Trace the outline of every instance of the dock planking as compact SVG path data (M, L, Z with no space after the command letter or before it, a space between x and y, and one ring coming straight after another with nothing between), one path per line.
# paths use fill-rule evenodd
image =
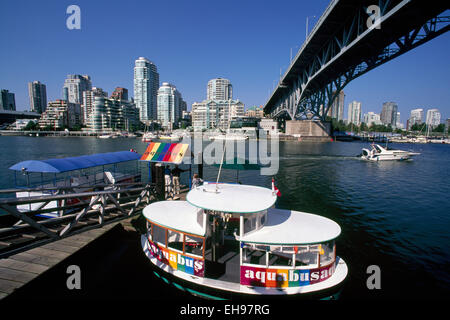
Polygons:
M16 254L0 260L0 299L4 298L27 283L31 281L49 269L61 262L65 259L102 235L111 229L120 222L116 222L104 226L100 228L92 229L82 233L74 235L22 252Z

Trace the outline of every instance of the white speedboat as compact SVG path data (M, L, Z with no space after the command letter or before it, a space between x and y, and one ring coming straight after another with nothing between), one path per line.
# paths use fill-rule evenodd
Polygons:
M399 150L391 150L384 148L377 144L371 144L371 150L364 148L362 149L362 153L361 155L362 159L370 161L398 160L408 160L413 156L421 154L419 153L415 153L407 151Z
M145 132L147 133L144 133L141 140L143 141L141 142L151 142L152 140L157 138L157 135L154 134L150 132Z
M229 134L224 134L213 136L210 137L210 140L226 140L241 141L249 139L247 135L237 134L233 134L227 133Z
M151 267L155 275L167 284L194 295L209 299L260 298L282 298L290 296L319 299L335 298L341 289L348 272L347 266L343 259L337 256L335 240L341 233L341 228L337 223L325 217L298 211L277 209L273 207L277 197L275 190L257 186L219 183L208 183L193 189L187 194L186 201L161 201L150 204L142 212L147 221L147 232L141 236L141 244L145 254L151 262Z

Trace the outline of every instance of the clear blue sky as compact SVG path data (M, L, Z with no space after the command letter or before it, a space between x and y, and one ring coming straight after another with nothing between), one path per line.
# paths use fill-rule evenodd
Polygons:
M192 103L206 98L206 85L209 78L224 77L231 80L235 98L242 100L247 107L264 104L274 83L278 79L281 67L284 72L289 63L291 47L295 53L304 40L306 17L320 16L328 4L329 0L287 0L266 1L244 0L132 1L31 1L15 0L0 2L0 88L15 92L17 110L29 109L27 86L28 81L39 80L47 85L48 100L60 98L64 80L67 74L90 74L94 86L101 87L110 94L116 86L126 87L133 96L133 72L134 60L140 56L145 56L157 65L161 82L170 82L177 86L190 107ZM373 111L379 113L383 102L394 101L398 103L402 122L405 123L411 109L418 107L440 109L443 119L450 117L450 58L450 33L447 33L353 81L345 89L345 113L349 103L354 100L361 101L363 112ZM76 3L81 9L81 30L67 30L66 25L66 7ZM310 28L318 20L310 18Z

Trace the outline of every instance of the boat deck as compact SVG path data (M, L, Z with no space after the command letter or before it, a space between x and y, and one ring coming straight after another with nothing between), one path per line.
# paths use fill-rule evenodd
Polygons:
M223 281L236 283L240 284L240 265L239 246L239 242L231 240L225 240L224 246L218 248L217 253L218 257L216 262L212 261L212 249L210 248L205 251L206 268L206 272L205 277Z

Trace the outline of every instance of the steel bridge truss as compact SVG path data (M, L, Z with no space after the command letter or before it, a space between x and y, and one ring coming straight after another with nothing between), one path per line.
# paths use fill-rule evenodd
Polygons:
M315 118L325 120L335 99L343 88L351 81L373 69L389 61L446 32L450 29L450 16L446 15L433 17L424 23L420 23L399 35L385 39L386 46L380 48L371 43L370 39L383 28L384 22L393 16L407 1L399 1L384 0L377 2L380 13L379 18L373 21L372 25L368 28L368 6L362 6L349 18L344 26L320 48L312 58L307 66L295 74L295 78L288 81L281 81L278 87L283 93L276 106L270 113L272 118L282 118L287 116L291 119ZM346 53L363 41L365 47L357 49L359 54L356 58L350 56Z

